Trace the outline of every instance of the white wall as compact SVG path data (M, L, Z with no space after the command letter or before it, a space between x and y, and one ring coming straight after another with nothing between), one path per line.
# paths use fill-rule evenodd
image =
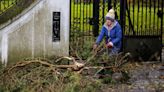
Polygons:
M52 57L56 55L61 56L69 55L69 23L70 9L70 4L69 0L40 0L38 4L27 12L22 16L9 25L2 29L0 29L0 39L1 43L0 45L1 59L2 63L7 64L8 60L11 63L22 60L22 59L27 58L45 57L47 58ZM57 11L61 12L61 21L60 36L61 38L59 42L52 42L52 13L54 12Z

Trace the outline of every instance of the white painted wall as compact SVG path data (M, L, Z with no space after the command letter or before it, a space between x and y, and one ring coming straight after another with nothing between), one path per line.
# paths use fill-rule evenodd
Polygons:
M69 55L69 27L70 19L69 21L70 13L70 1L68 0L40 0L38 4L34 7L27 12L22 16L9 25L2 29L0 29L0 47L1 59L2 63L7 64L7 62L11 63L17 61L27 58L45 57L47 58L52 57L56 55L61 56ZM52 42L52 13L54 12L57 11L61 12L61 22L60 35L61 39L60 42Z

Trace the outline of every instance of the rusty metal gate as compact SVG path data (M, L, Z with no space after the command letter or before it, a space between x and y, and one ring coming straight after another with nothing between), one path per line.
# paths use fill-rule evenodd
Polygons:
M132 52L134 57L135 58L139 58L143 60L154 60L155 56L160 56L161 54L162 42L162 31L164 26L163 25L163 7L164 1L162 0L70 0L71 5L70 6L71 10L70 24L71 22L70 29L70 54L72 55L74 51L84 52L89 46L91 50L93 44L94 44L95 40L98 35L101 28L105 21L105 16L109 9L114 8L115 12L116 18L121 25L123 32L123 51L126 52Z

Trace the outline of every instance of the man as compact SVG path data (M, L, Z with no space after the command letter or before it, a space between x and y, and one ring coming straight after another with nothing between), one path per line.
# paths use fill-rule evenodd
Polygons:
M102 40L105 35L106 37L106 47L109 48L109 55L112 56L110 55L115 55L119 53L121 49L122 43L122 32L121 28L119 24L115 19L115 13L113 9L110 9L108 13L107 13L105 17L106 19L106 21L102 28L102 29L97 39L95 45L94 43L93 49L96 49Z

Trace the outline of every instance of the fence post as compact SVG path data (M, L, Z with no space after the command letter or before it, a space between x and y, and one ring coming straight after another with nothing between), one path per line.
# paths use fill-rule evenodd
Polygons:
M94 37L98 36L99 28L99 6L100 0L93 0L93 22L94 20L93 27L93 33Z
M162 48L164 47L163 40L164 35L163 34L163 14L164 10L163 12L164 5L163 7L164 1L162 0L162 10L161 23L161 50L160 60L161 62L163 58L162 57L163 52L162 51L163 51Z
M126 16L125 18L126 12L125 0L120 0L120 23L122 30L122 35L123 37L122 42L122 46L121 51L123 51L124 46L123 48L124 45L123 44L124 35L125 27L125 20Z
M125 19L126 11L125 0L120 0L120 22L123 33L125 29Z

